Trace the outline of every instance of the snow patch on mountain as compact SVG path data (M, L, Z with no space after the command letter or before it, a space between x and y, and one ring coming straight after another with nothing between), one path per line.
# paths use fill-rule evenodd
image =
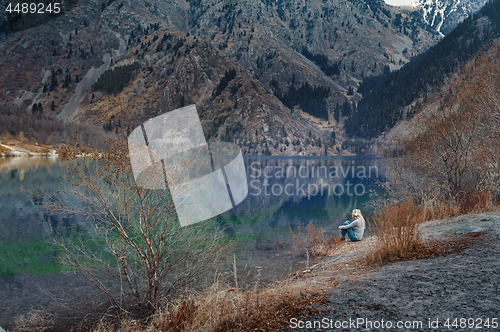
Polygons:
M454 28L459 23L471 14L472 14L481 8L486 2L486 0L417 0L413 6L420 7L423 20L438 33L443 36Z

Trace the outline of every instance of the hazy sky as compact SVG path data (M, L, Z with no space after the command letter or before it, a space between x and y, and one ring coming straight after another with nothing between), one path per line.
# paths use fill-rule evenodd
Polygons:
M416 0L385 0L386 3L390 5L397 6L411 5L412 4L416 2Z

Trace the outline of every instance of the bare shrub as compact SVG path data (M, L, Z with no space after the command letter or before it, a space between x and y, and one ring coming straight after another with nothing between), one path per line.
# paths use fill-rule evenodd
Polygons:
M425 210L423 206L416 206L412 198L409 198L406 202L394 203L384 206L381 210L374 212L372 218L373 226L371 226L371 231L377 234L375 245L368 256L368 260L373 263L385 263L407 258L413 256L424 247L418 228L419 224L424 221L425 214Z
M229 248L230 243L221 238L220 230L211 221L184 227L180 226L174 208L172 196L168 190L150 190L137 186L134 180L125 143L114 141L110 149L114 154L95 155L92 160L83 160L77 164L66 181L69 187L59 194L67 199L59 199L43 193L45 199L44 204L56 211L85 217L87 221L78 226L86 231L78 236L68 237L54 232L55 242L62 250L62 261L69 269L79 271L100 293L87 304L88 308L78 308L74 314L93 323L106 316L119 320L121 316L139 320L146 319L157 312L187 287L191 289L202 288L203 275L213 268L219 256ZM73 197L73 201L66 198Z
M297 235L296 236L290 227L290 234L294 243L294 247L299 254L305 257L312 257L326 255L330 252L335 245L335 240L333 236L327 236L322 228L317 228L311 223L307 225L306 238L304 239L301 232L300 227L298 227Z
M58 120L47 118L40 118L28 115L18 108L4 106L0 105L0 135L10 134L15 137L22 130L25 134L25 138L39 143L51 145L69 144L72 141L81 147L90 147L101 150L106 147L105 143L111 134L105 134L101 128L87 124L66 123Z
M409 192L417 198L420 203L424 203L429 198L459 207L460 213L467 213L491 208L500 199L500 189L497 184L500 177L500 147L497 143L500 139L500 65L500 47L496 45L488 51L479 55L453 75L439 93L440 97L428 104L417 116L418 120L412 128L413 134L403 138L401 144L404 148L404 157L398 160L393 169L404 189L403 193Z

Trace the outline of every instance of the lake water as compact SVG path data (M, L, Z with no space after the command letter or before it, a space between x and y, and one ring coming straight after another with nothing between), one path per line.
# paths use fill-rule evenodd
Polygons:
M307 224L312 223L322 228L329 234L338 234L338 225L350 218L351 209L360 208L366 217L371 211L365 207L370 198L369 192L378 188L377 182L384 180L384 159L357 157L310 157L294 158L272 157L245 157L249 193L245 200L234 208L215 218L224 228L225 234L236 241L235 249L226 257L229 262L236 258L240 282L252 282L258 268L262 272L261 278L270 282L281 278L291 271L303 267L304 260L294 250L289 228L296 232L299 226L304 232ZM28 197L32 189L50 192L62 188L62 176L67 174L67 163L56 159L29 158L25 159L0 159L0 288L28 290L21 280L29 279L33 286L38 280L43 284L50 274L54 276L60 269L54 248L46 241L50 238L49 224L63 231L71 231L74 221L71 216L54 215L41 208L34 199ZM4 308L10 301L2 297L12 296L0 290L0 326L5 325L6 316ZM24 307L19 305L21 312Z

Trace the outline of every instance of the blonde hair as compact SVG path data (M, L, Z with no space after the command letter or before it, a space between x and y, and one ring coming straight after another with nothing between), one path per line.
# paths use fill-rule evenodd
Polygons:
M358 209L354 209L352 212L352 216L357 219L360 220L361 223L363 228L367 228L365 226L365 221L362 215L360 210Z

